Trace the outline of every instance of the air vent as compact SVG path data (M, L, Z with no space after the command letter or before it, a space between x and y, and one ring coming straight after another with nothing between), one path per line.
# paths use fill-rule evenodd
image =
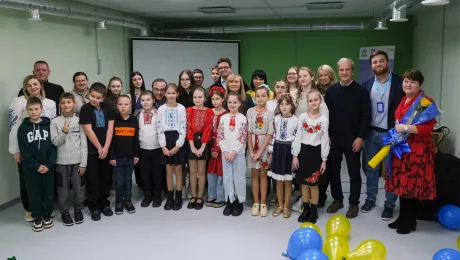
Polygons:
M207 14L219 14L232 13L236 13L235 9L229 6L218 6L214 7L202 7L198 8L198 11Z
M332 2L315 2L307 3L306 6L308 10L327 10L342 9L344 6L344 2L342 1L336 1Z

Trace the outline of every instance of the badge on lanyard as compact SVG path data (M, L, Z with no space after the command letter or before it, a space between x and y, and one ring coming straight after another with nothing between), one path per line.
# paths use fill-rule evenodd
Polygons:
M377 102L377 112L380 113L384 113L384 103L382 102Z

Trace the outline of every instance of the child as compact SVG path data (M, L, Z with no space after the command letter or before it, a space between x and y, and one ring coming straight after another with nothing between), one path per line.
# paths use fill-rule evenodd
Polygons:
M321 114L320 107L322 101L321 94L318 90L314 90L307 94L308 104L309 108L308 112L301 114L297 130L297 134L294 142L293 155L294 157L292 162L294 169L298 169L296 175L296 181L301 185L303 206L304 210L297 220L301 223L308 222L316 223L318 217L317 212L317 207L319 196L318 183L323 183L326 176L323 174L326 169L326 163L330 148L329 142L328 129L329 123L327 117Z
M268 153L267 148L271 140L274 133L274 126L273 122L274 118L274 114L272 111L268 110L266 106L269 94L269 88L268 87L260 87L255 90L257 107L250 108L247 113L248 125L248 141L249 155L247 159L248 167L252 169L252 189L254 201L251 213L252 216L260 216L264 217L268 216L267 200L268 182L267 176L268 164Z
M306 67L301 67L299 70L299 89L296 96L297 100L297 105L296 109L295 114L298 118L302 113L304 113L308 111L307 99L307 95L310 91L315 90L319 90L314 81L314 72L310 68ZM320 113L325 116L329 118L329 112L325 102L321 102ZM321 97L323 100L322 96Z
M254 107L254 104L252 99L250 95L244 92L244 84L243 80L240 75L236 74L230 74L227 78L227 98L229 93L235 93L239 95L240 95L240 97L241 103L239 107L239 112L245 116L246 116L247 112L249 108Z
M211 157L208 162L208 172L207 176L208 184L208 199L206 202L206 206L210 207L219 208L225 206L225 195L223 183L222 156L221 150L218 144L217 139L217 132L220 119L224 115L228 112L223 108L223 104L225 95L225 91L222 87L218 86L214 86L209 91L213 106L214 106L212 120L212 126L211 141L210 145L211 149Z
M148 207L151 202L153 207L157 208L161 206L161 191L163 187L164 178L164 174L160 167L159 158L162 158L163 154L160 146L157 128L157 111L154 107L155 99L151 91L143 91L140 96L142 108L137 118L139 123L140 161L140 173L143 185L144 197L141 203L141 207Z
M135 208L131 202L132 192L132 174L135 166L139 160L139 125L136 117L129 114L131 109L131 98L126 95L121 95L117 101L117 109L119 113L115 116L113 138L109 154L110 164L115 167L116 196L115 214L119 215L123 214L124 207L129 214L135 213Z
M113 76L109 81L109 83L106 98L105 96L104 103L105 103L111 107L116 113L118 113L117 106L117 100L120 96L123 89L123 85L122 80L117 76Z
M217 140L225 160L222 160L223 178L225 192L225 196L227 199L227 204L223 212L225 216L233 215L234 216L241 216L243 209L243 204L246 198L246 165L245 152L247 137L247 121L245 116L238 112L241 105L241 95L233 92L227 95L227 104L230 112L222 116L219 123Z
M186 108L193 106L193 94L195 89L197 88L196 85L195 79L194 79L192 71L188 70L183 70L179 75L179 81L178 85L179 91L179 103L183 105Z
M25 182L27 189L31 213L31 215L34 220L32 229L36 232L42 231L45 228L51 228L53 225L53 220L51 216L53 210L54 184L54 168L56 160L56 149L52 144L50 136L50 120L46 117L40 117L43 109L41 100L36 97L30 97L27 101L27 111L30 118L25 118L18 130L18 138L19 150L21 154Z
M291 66L287 72L286 75L286 81L288 85L288 91L286 92L290 93L291 96L297 108L297 102L298 90L300 89L299 80L298 75L299 77L299 69L295 66Z
M172 209L176 211L182 209L182 165L184 165L186 161L186 151L183 146L185 141L187 128L186 121L186 111L183 105L176 103L179 96L179 91L178 87L169 84L166 89L166 94L167 102L158 109L157 127L159 138L159 142L163 152L163 162L166 166L167 182L167 200L164 206L164 210L171 210ZM175 174L176 186L176 192L174 197L173 177Z
M287 89L287 83L283 80L277 80L276 82L275 80L274 86L275 94L274 99L270 100L267 101L267 108L271 111L275 113L275 109L276 109L278 105L278 101L281 96L285 94L289 94L288 90Z
M190 183L192 196L186 208L191 209L202 210L204 203L203 198L206 181L206 163L209 158L209 152L207 143L209 142L211 136L213 111L210 109L204 106L205 98L206 100L204 88L196 88L193 93L193 101L195 106L187 108L186 112L187 116L187 140L189 143L189 153ZM198 195L196 190L197 184L197 174L198 176Z
M252 99L253 103L256 103L256 95L255 90L259 87L264 84L267 84L267 77L266 73L262 70L255 70L252 75L251 80L251 84L250 86L251 90L248 90L246 93L250 95ZM274 99L274 95L273 91L269 90L270 91L269 98L270 100Z
M86 170L88 152L87 147L87 139L82 126L79 125L79 118L75 115L74 111L76 104L74 95L70 93L64 93L60 98L60 104L61 116L54 118L51 122L51 141L57 147L56 176L58 199L58 205L61 216L62 223L66 226L71 226L75 223L70 215L69 211L72 206L74 207L74 216L76 225L84 222L82 211L84 207L86 184L84 175ZM71 188L74 194L71 197Z
M88 140L88 152L87 169L85 174L87 186L87 195L88 207L91 213L91 217L93 221L99 221L101 218L101 213L108 217L113 215L108 198L110 194L111 180L111 176L110 165L107 157L113 135L114 117L114 112L109 106L102 102L106 92L106 88L102 83L96 82L91 85L89 93L89 98L90 102L82 106L80 113L80 125L82 125Z
M275 217L283 213L284 218L289 218L291 214L289 203L290 201L292 189L292 157L293 142L296 136L298 124L298 119L294 114L295 106L293 100L290 95L282 95L279 99L279 104L276 109L276 115L274 120L275 128L275 133L268 149L269 154L270 152L270 170L267 175L276 180L276 187L278 202L278 208L271 214Z

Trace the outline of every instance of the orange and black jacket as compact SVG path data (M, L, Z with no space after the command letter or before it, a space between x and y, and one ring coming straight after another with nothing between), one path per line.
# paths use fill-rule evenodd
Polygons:
M135 116L130 115L128 119L125 120L120 114L116 114L114 122L114 132L113 137L110 148L109 157L110 160L115 160L118 158L130 158L139 157L139 151L140 147L139 140L139 126L138 121Z

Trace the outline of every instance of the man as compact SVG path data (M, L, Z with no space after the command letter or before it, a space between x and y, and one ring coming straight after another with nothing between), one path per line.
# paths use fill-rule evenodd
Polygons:
M42 82L43 82L46 98L53 100L56 104L56 115L59 115L59 99L61 95L65 92L62 86L55 84L52 83L48 81L48 78L51 72L49 68L48 63L42 60L38 60L40 61L35 62L33 71L33 75L34 75ZM18 94L18 97L23 95L23 92L22 87Z
M370 104L369 93L359 84L353 80L354 65L352 60L347 58L342 58L337 62L340 79L340 82L330 86L326 92L325 101L329 110L329 134L331 146L327 163L327 169L328 179L330 179L331 191L334 201L326 211L331 214L336 213L339 209L343 208L343 197L340 172L343 153L345 155L350 181L350 186L349 207L346 215L349 219L357 216L359 211L359 201L362 183L360 172L360 152L363 140L366 134L369 124L371 107Z
M378 186L381 169L380 165L374 169L367 164L383 146L382 141L382 136L387 136L388 130L395 126L395 112L404 94L402 87L402 78L390 71L389 66L388 54L382 50L371 54L370 59L371 65L375 75L363 83L363 87L367 90L370 95L371 105L372 109L371 114L370 128L367 133L366 140L364 143L364 150L365 166L363 167L366 175L367 197L365 204L361 208L361 212L368 213L375 207L378 190ZM385 194L386 199L381 217L385 221L391 220L393 216L393 210L398 197L394 194L387 191Z
M232 66L231 62L229 58L220 58L217 62L217 66L220 76L217 80L213 85L218 85L222 86L226 91L227 89L227 78L231 73L232 75ZM250 90L249 86L244 82L243 81L245 92L249 90Z
M205 88L203 87L204 75L204 74L202 70L200 69L197 69L193 70L193 76L195 80L196 84L197 89L198 88L201 87Z
M152 89L155 99L154 107L157 109L162 105L166 103L166 99L165 95L167 82L164 79L158 78L154 80L152 84Z

